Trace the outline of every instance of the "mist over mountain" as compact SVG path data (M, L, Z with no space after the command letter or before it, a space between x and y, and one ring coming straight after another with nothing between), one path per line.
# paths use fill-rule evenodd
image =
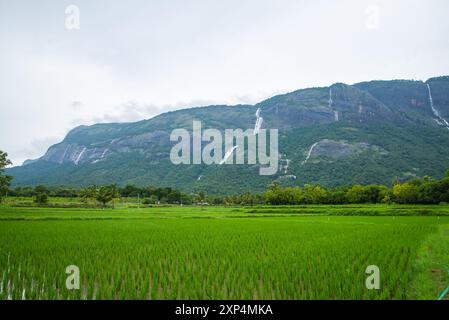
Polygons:
M426 82L412 80L370 81L350 85L339 83L326 87L303 89L270 98L255 105L243 105L229 106L221 105L192 108L164 113L151 119L132 123L115 123L76 127L67 134L63 141L50 147L46 153L38 159L27 161L21 166L8 169L7 173L14 176L13 186L41 184L75 186L112 183L177 187L185 191L206 190L211 193L237 193L247 191L263 191L273 180L288 185L303 185L309 183L319 183L326 186L334 186L348 184L391 183L393 177L404 179L424 175L441 176L449 166L449 76L429 78ZM260 108L263 119L262 129L279 129L279 170L274 176L259 176L259 165L173 165L169 158L170 150L175 143L170 141L170 134L173 129L184 128L191 130L193 120L201 120L203 128L230 129L253 129L256 119L255 112Z

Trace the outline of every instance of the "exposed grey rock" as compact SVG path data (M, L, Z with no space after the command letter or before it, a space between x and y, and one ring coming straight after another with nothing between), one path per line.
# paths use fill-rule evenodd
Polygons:
M50 147L46 153L41 159L47 161L61 164L66 163L72 163L76 165L87 163L96 163L106 158L115 153L135 151L139 151L143 153L149 152L158 147L169 146L169 133L162 131L154 131L138 135L121 138L112 139L111 141L89 145L85 145L74 143L63 142L54 146Z
M364 142L355 143L351 143L344 141L338 141L326 139L323 139L314 144L312 148L308 150L308 162L319 162L325 158L329 160L336 160L343 159L358 155L364 152L371 151L384 156L388 152L377 146Z
M148 148L155 147L166 146L170 144L169 133L162 131L155 131L151 132L142 134L134 136L129 136L118 140L111 143L111 148L121 149L122 148Z

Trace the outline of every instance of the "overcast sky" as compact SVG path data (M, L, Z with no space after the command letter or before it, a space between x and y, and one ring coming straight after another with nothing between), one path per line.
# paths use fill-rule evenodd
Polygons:
M237 0L174 1L148 0L104 1L96 0L80 1L42 0L38 1L0 0L0 150L7 151L16 166L24 160L41 156L51 144L61 141L70 129L81 124L142 120L168 110L211 104L254 103L276 94L312 86L326 86L336 82L354 83L362 80L403 78L424 80L433 76L449 74L449 0L412 1L395 1L325 0L321 1ZM73 4L79 9L79 29L71 29L76 23L74 11L66 12L66 7Z

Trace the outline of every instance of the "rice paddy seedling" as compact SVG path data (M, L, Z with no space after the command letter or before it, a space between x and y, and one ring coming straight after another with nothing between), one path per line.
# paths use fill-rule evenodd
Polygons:
M330 215L320 216L315 207L316 215L285 214L280 216L245 212L245 209L209 208L202 210L194 207L114 210L2 208L0 212L0 299L398 299L415 298L410 284L415 281L414 263L418 251L429 236L436 233L440 225L449 224L449 217L336 216ZM368 290L364 284L368 275L364 272L369 264L380 268L380 290ZM80 290L66 289L66 268L70 265L78 266L80 271Z

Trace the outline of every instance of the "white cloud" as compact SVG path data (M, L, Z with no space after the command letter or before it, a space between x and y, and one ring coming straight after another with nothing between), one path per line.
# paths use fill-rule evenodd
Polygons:
M311 86L323 86L339 81L350 83L373 79L412 78L422 79L449 73L449 45L447 39L449 2L442 0L427 1L425 5L416 0L389 1L385 0L307 1L290 0L278 1L267 0L221 1L192 0L154 1L133 0L125 2L85 1L51 1L27 2L3 0L0 5L0 147L8 152L15 163L43 154L51 143L61 139L74 125L114 121L136 121L173 109L211 104L255 103L274 94ZM74 3L80 8L80 29L68 31L65 27L65 6ZM367 10L371 5L379 9L378 28L367 28ZM36 145L35 140L45 141Z

